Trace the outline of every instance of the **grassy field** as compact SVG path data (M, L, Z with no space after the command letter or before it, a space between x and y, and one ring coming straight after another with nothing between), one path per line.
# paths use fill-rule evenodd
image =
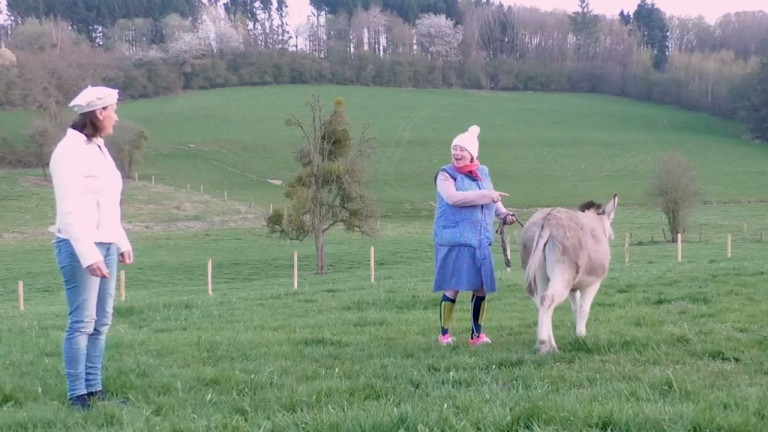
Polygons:
M358 133L367 123L378 142L378 151L371 163L371 184L386 218L431 217L434 203L433 172L450 161L449 145L453 137L475 123L481 126L480 160L490 167L497 189L511 194L510 204L518 206L575 205L587 199L606 199L616 192L621 194L623 203L647 204L645 192L661 154L678 151L690 159L699 173L706 199L718 201L768 200L768 191L758 179L768 178L768 152L765 147L739 139L741 128L733 122L671 108L597 95L453 91L321 86L273 86L253 88L234 88L122 103L119 112L122 120L140 124L149 131L151 140L140 178L185 189L188 183L193 190L228 192L229 197L266 207L284 202L281 188L265 181L269 179L289 180L297 171L291 156L301 143L300 132L283 124L291 113L307 118L306 102L311 92L319 94L331 109L333 97L344 96L354 128ZM6 120L2 114L0 122L12 137L22 134L24 122ZM7 114L18 121L21 113Z
M107 354L106 388L132 401L128 407L101 402L91 414L74 413L66 406L61 347L67 312L47 228L53 221L52 192L35 170L0 172L0 431L68 430L461 431L532 431L738 431L767 429L768 335L764 325L768 207L763 180L768 169L768 149L739 140L736 124L677 110L600 96L482 93L334 87L314 88L325 97L346 96L356 126L369 122L380 146L372 165L371 183L383 211L378 237L370 239L334 231L328 238L329 275L314 276L314 245L273 239L261 226L265 207L282 204L281 189L263 179L287 179L296 169L290 158L297 145L296 132L281 125L288 112L301 113L309 87L271 87L214 91L121 105L121 117L145 125L152 138L142 179L155 175L158 184L126 182L125 215L138 261L127 267L127 302L118 302ZM495 247L500 292L489 300L486 330L495 343L478 349L468 346L469 298L461 298L457 307L456 347L437 347L438 295L431 292L433 264L431 231L432 171L448 161L449 139L475 121L483 127L481 158L492 170L497 188L513 193L507 204L520 208L523 220L539 205L573 205L590 198L605 200L614 192L620 193L611 271L595 301L586 340L575 339L569 306L561 306L555 313L555 336L562 352L542 358L535 354L536 309L522 289L516 246L511 273L504 271L499 248ZM685 240L682 264L673 244L663 242L661 213L647 206L645 191L658 156L673 149L693 160L705 189L704 200L732 203L698 207ZM206 259L214 261L214 297L206 295ZM292 290L293 249L300 257L300 289ZM0 126L23 130L23 112L10 121L0 112ZM369 283L369 246L376 247L376 284ZM18 311L16 281L26 286L26 311ZM624 238L631 232L630 264L624 264ZM726 234L734 236L733 259L726 258Z

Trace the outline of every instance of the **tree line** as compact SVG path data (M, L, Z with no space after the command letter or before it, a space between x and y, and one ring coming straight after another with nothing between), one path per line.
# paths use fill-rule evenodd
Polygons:
M768 139L768 14L764 11L740 12L723 15L713 25L699 18L668 16L651 1L640 0L635 9L607 17L593 12L587 0L574 0L574 11L544 11L529 7L510 6L479 0L312 0L313 11L305 23L292 30L287 24L288 8L285 0L127 0L62 2L53 0L8 0L11 21L0 25L0 108L35 108L47 124L62 123L60 110L70 96L86 84L101 83L119 88L124 98L147 98L189 90L244 85L327 83L347 85L477 89L481 90L594 92L668 104L747 122L755 138ZM0 164L27 165L45 155L45 149L29 150L0 136ZM48 137L36 130L43 148Z

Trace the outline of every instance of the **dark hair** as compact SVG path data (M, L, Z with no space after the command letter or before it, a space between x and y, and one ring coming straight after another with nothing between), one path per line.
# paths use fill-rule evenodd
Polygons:
M102 128L101 123L96 114L96 110L79 114L77 118L72 123L70 127L86 136L89 140L100 136L103 131Z
M581 204L579 207L579 211L584 212L588 210L595 210L599 214L602 210L602 205L592 200L591 200Z

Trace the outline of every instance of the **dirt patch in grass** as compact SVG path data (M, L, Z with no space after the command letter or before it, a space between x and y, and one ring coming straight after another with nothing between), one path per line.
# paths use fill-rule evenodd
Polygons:
M251 228L265 225L265 210L247 202L242 202L230 199L187 191L182 189L158 184L153 185L145 182L135 182L125 180L122 201L123 225L130 232L164 232L217 229L222 228ZM52 236L48 229L55 221L53 196L50 190L44 194L36 192L51 187L50 181L34 175L17 176L18 185L23 187L22 192L27 199L35 201L32 207L15 210L24 213L17 218L9 220L9 225L0 230L0 240L17 240ZM45 213L31 210L31 208L51 210Z
M50 179L45 179L41 177L31 176L20 177L20 182L25 185L32 186L38 186L51 187L52 183Z

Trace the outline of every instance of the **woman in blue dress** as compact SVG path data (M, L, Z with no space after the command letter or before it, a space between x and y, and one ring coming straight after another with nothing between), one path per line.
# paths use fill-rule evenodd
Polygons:
M496 286L491 248L494 236L494 221L496 217L506 224L515 223L515 214L508 211L501 202L501 197L508 195L494 190L488 168L478 162L480 127L473 125L467 131L456 136L451 143L452 163L441 168L435 177L437 193L437 205L433 229L436 255L435 277L433 291L443 293L440 305L440 318L441 334L437 341L442 345L450 345L455 341L450 332L454 307L459 293L463 291L471 292L472 328L469 341L472 346L492 343L482 329L487 293L496 292Z

